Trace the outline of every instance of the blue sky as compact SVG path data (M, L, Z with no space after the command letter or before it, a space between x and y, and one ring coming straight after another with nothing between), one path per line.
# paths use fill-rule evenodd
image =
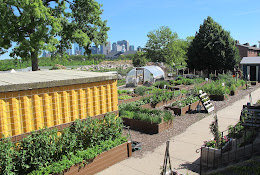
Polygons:
M145 46L147 39L147 33L152 30L157 29L161 26L169 26L173 31L177 33L180 38L184 39L188 36L194 36L199 27L208 16L210 16L226 30L230 31L232 37L242 43L250 42L250 45L257 44L260 39L260 24L259 20L260 14L260 1L258 0L247 1L243 0L219 0L217 1L209 0L143 0L98 0L99 3L103 4L103 19L108 20L108 25L111 29L108 33L109 39L112 43L116 41L125 39L129 41L130 45L135 45L135 48L140 45L141 47Z
M210 16L226 30L230 31L231 35L234 39L239 40L242 44L247 42L251 45L255 44L259 45L257 41L260 41L260 24L259 20L260 14L260 0L254 0L249 1L243 0L219 0L217 1L209 0L143 0L96 0L103 5L102 9L104 10L102 17L103 20L107 20L110 30L108 33L108 41L115 42L119 40L128 40L130 44L135 46L135 50L139 46L144 47L147 41L147 36L148 32L157 29L161 26L168 26L175 32L178 34L179 38L184 39L188 36L194 36L199 27L208 16ZM7 54L0 56L0 59L9 58Z

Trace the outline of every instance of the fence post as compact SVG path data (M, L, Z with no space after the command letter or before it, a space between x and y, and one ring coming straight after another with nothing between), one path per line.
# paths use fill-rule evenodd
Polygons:
M235 161L237 158L237 139L236 137L236 141L235 148L236 146L235 157ZM236 128L234 126L235 132L233 133L236 133Z
M201 146L201 150L200 163L200 175L201 175L202 171L202 148Z
M246 143L245 145L246 139L246 131L245 131L244 144L244 158L246 153L245 151L245 149Z
M222 163L222 145L220 145L221 147L221 165ZM222 135L222 139L223 137L223 131L221 135Z

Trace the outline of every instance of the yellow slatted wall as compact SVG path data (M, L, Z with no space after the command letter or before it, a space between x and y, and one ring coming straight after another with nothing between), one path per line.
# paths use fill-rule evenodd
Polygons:
M0 93L0 138L3 136L8 137L40 129L46 127L50 127L70 122L79 119L83 119L87 117L102 114L113 111L118 110L118 102L116 80L105 81L85 84L42 89L12 92Z

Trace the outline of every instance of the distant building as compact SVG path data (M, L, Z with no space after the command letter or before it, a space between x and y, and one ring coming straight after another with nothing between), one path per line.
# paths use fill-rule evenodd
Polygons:
M99 48L95 46L93 46L89 49L91 50L91 54L99 54Z
M43 50L42 57L51 57L51 53L45 50Z
M72 55L72 49L67 49L67 53L68 55Z
M83 47L79 47L79 55L84 55L85 51L85 49Z
M134 51L134 45L130 45L129 47L129 51Z
M74 55L80 55L79 46L77 43L74 43Z
M105 54L106 55L111 52L111 43L109 40L106 44L100 45L100 54Z
M244 79L251 81L258 81L259 83L260 79L260 57L243 57L243 58L240 63L241 67L242 72L243 70Z
M139 45L137 48L137 51L142 51L142 49Z
M43 52L42 57L46 57L47 55L46 51L44 49Z
M117 41L117 44L121 46L125 45L126 52L127 51L129 51L129 41L125 40L121 40L123 41Z
M110 52L109 54L107 54L105 58L110 59L116 59L121 55L125 55L125 56L129 54L134 54L137 52L135 51L124 51L126 52L118 51L114 51Z
M250 46L249 43L241 44L240 45L239 41L236 41L236 47L238 48L239 52L241 58L246 57L255 57L259 56L260 52L260 45L258 49L257 46L257 45Z
M115 41L112 45L112 51L117 51L117 43Z

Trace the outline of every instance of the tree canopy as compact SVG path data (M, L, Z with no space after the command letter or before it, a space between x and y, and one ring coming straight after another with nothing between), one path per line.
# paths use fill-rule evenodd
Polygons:
M147 58L154 62L163 62L167 63L171 65L172 63L183 62L186 55L186 50L185 52L184 46L185 44L183 40L179 39L179 38L176 32L172 32L170 28L166 26L163 26L159 28L159 29L151 31L147 34L148 39L145 50L146 50Z
M133 59L133 66L136 67L140 67L145 66L147 61L146 58L145 53L143 52L137 51L134 56Z
M192 69L203 70L207 69L209 75L210 71L218 70L216 71L229 70L233 70L234 66L239 62L239 56L237 48L235 46L235 40L231 37L229 32L224 30L221 26L210 17L208 17L200 27L199 32L195 36L191 43L187 53L188 57L187 61L188 67Z
M77 43L89 53L88 50L89 46L93 43L97 45L104 43L107 38L107 32L109 29L106 25L106 21L102 21L101 16L102 12L101 5L94 0L0 0L0 49L0 54L5 53L14 44L15 46L9 56L16 58L21 57L23 60L32 59L32 70L38 70L38 64L37 59L42 50L47 50L57 55L61 55L65 54L67 49L70 48L72 43Z

